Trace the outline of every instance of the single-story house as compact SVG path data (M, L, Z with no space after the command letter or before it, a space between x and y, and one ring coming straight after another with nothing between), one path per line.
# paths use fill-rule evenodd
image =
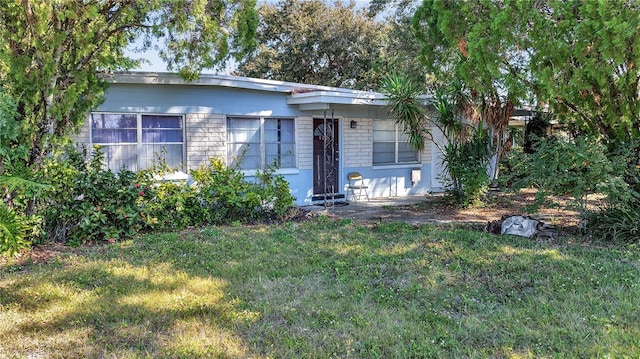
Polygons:
M387 101L380 93L295 83L219 75L203 75L195 82L187 82L175 74L131 72L111 74L108 79L110 83L104 103L92 112L76 141L89 147L97 144L102 147L108 167L116 171L124 166L132 170L142 169L150 165L157 154L162 154L170 165L176 166L186 173L206 162L213 156L223 157L229 163L237 163L248 178L266 165L277 164L278 172L286 178L298 205L305 205L331 198L347 198L348 172L361 172L370 198L414 195L443 190L438 178L441 172L437 152L430 143L420 152L411 149L402 131L388 115Z

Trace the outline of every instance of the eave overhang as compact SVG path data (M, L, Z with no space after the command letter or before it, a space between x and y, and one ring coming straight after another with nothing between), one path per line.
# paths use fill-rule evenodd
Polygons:
M287 97L287 104L292 105L298 105L300 110L305 111L330 109L336 105L350 105L373 106L385 106L389 103L382 94L373 92L357 91L352 91L314 91L302 93L296 93L292 94Z

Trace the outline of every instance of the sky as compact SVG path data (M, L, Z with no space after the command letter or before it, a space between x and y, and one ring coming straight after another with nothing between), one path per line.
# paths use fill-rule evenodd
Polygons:
M155 50L151 49L143 53L136 53L130 50L135 47L135 43L125 53L130 57L136 59L145 59L150 63L145 63L136 69L131 70L133 71L152 72L166 72L168 71L163 61L159 58L158 54ZM356 7L364 7L369 4L370 0L354 0ZM274 3L278 0L266 0L266 2ZM224 71L229 72L234 68L228 68ZM343 2L348 3L348 0L340 0ZM262 0L258 0L259 4Z

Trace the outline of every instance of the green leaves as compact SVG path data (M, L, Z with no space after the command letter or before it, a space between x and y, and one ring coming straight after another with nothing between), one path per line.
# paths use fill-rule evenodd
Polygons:
M425 146L424 136L429 133L428 124L423 105L419 102L419 97L422 93L423 89L421 85L405 75L396 73L391 73L384 77L380 91L388 97L389 105L389 113L391 118L395 119L409 136L409 142L412 147L419 151L423 150Z
M404 74L393 73L385 76L381 90L388 98L390 117L396 120L409 136L411 146L419 151L425 149L425 138L431 140L441 153L443 166L447 172L443 179L449 187L449 192L457 203L465 205L480 203L488 188L489 178L487 174L487 166L491 157L490 139L482 122L474 126L464 115L471 107L470 101L462 86L455 82L446 88L440 87L436 88L432 104L436 110L436 115L432 119L426 115L425 108L420 101L423 90L422 86ZM434 140L431 130L432 125L443 135L442 140Z
M17 140L19 133L19 124L17 120L18 113L16 103L4 90L0 81L0 175L4 172L2 169L2 163L8 159L23 157L26 151L24 144L20 145L15 145L15 141Z
M640 6L633 2L590 1L582 2L548 0L542 1L462 2L430 0L424 2L415 13L413 27L422 45L422 54L428 69L435 72L441 82L458 76L469 86L482 93L500 90L508 92L509 97L528 102L547 103L564 121L572 123L583 132L610 140L628 140L640 138L640 103L638 96L640 49Z
M153 39L158 38L164 45L161 52L170 69L175 69L187 79L194 79L202 69L219 66L231 55L245 53L251 49L256 28L255 0L228 1L224 0L154 0L150 1L122 0L105 2L83 1L57 1L51 0L33 1L1 0L0 6L0 83L7 95L15 101L15 118L19 123L8 145L30 144L27 166L38 170L46 156L66 142L68 136L81 127L87 112L101 104L106 85L99 72L128 69L137 63L124 55L124 48L138 39L144 40L142 49L150 47Z
M572 141L552 137L537 142L536 152L525 158L521 159L519 173L513 175L522 176L520 181L516 182L515 187L522 188L533 186L537 187L536 206L549 202L552 195L570 195L573 199L568 206L578 209L585 214L588 195L596 193L602 193L610 195L611 204L629 202L630 188L623 180L625 158L621 155L619 164L609 159L606 148L593 139L581 137ZM623 196L620 192L627 193Z
M369 90L377 86L381 76L380 67L386 66L385 49L387 41L384 25L361 11L355 10L355 4L346 4L321 0L304 1L300 0L283 0L274 4L266 2L259 7L260 23L257 33L258 47L240 63L239 73L246 76L340 87Z
M481 205L488 190L489 180L487 169L491 157L490 140L483 122L472 124L464 115L470 104L463 88L458 84L453 83L449 88L436 88L434 99L434 106L437 112L437 117L432 121L443 134L444 144L436 142L436 147L440 150L442 158L441 163L446 172L442 179L447 186L449 193L456 203L463 206L472 205Z
M129 219L123 220L125 212L112 203L107 214L80 206L69 193L57 193L46 199L39 197L43 189L30 177L42 170L47 159L55 157L69 141L69 136L80 129L88 113L102 103L107 84L103 76L105 72L131 69L137 62L124 56L124 49L138 39L142 40L142 50L151 47L154 38L165 44L162 54L170 69L176 69L185 79L194 79L202 69L221 65L229 56L244 54L252 48L257 22L254 0L160 0L70 1L48 0L0 0L0 177L0 188L3 198L13 210L23 210L28 214L37 208L37 200L60 204L60 208L48 208L54 219L63 218L55 234L65 238L72 231L78 241L90 240L105 235L116 236L141 227ZM100 171L102 163L87 170L97 184L84 183L71 168L58 168L59 173L48 172L53 185L74 190L82 189L96 201L121 200L128 206L130 198L119 198L116 178ZM79 231L78 217L85 215L85 232ZM85 164L77 160L76 165Z
M7 207L3 202L0 202L0 254L6 254L13 255L21 249L29 248L30 241L27 237L27 232L31 229L26 219Z

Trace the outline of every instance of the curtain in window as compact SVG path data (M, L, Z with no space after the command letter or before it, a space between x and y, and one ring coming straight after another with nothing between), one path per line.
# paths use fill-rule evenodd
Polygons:
M373 125L373 165L395 164L406 163L414 163L418 161L418 152L410 147L408 136L391 120L374 120Z
M142 168L147 168L157 163L161 160L165 161L168 166L172 168L179 167L183 161L183 120L182 116L152 115L142 115L141 118L142 147L140 155L140 160Z
M295 168L295 144L294 119L266 118L252 118L228 117L228 145L228 163L238 164L241 169L247 170L260 169L267 165L276 164L280 167L287 168Z
M123 144L121 145L104 145L101 149L105 157L105 166L115 172L117 172L122 169L125 168L132 171L138 171L137 148L137 144L129 144L127 145Z
M150 167L160 157L164 158L170 167L180 167L184 161L184 120L182 116L176 115L109 114L95 114L91 114L91 143L100 144L105 155L106 166L114 171L118 171L124 167L134 171Z
M101 144L106 143L137 143L137 120L135 114L126 115L108 114L92 114L92 142Z

